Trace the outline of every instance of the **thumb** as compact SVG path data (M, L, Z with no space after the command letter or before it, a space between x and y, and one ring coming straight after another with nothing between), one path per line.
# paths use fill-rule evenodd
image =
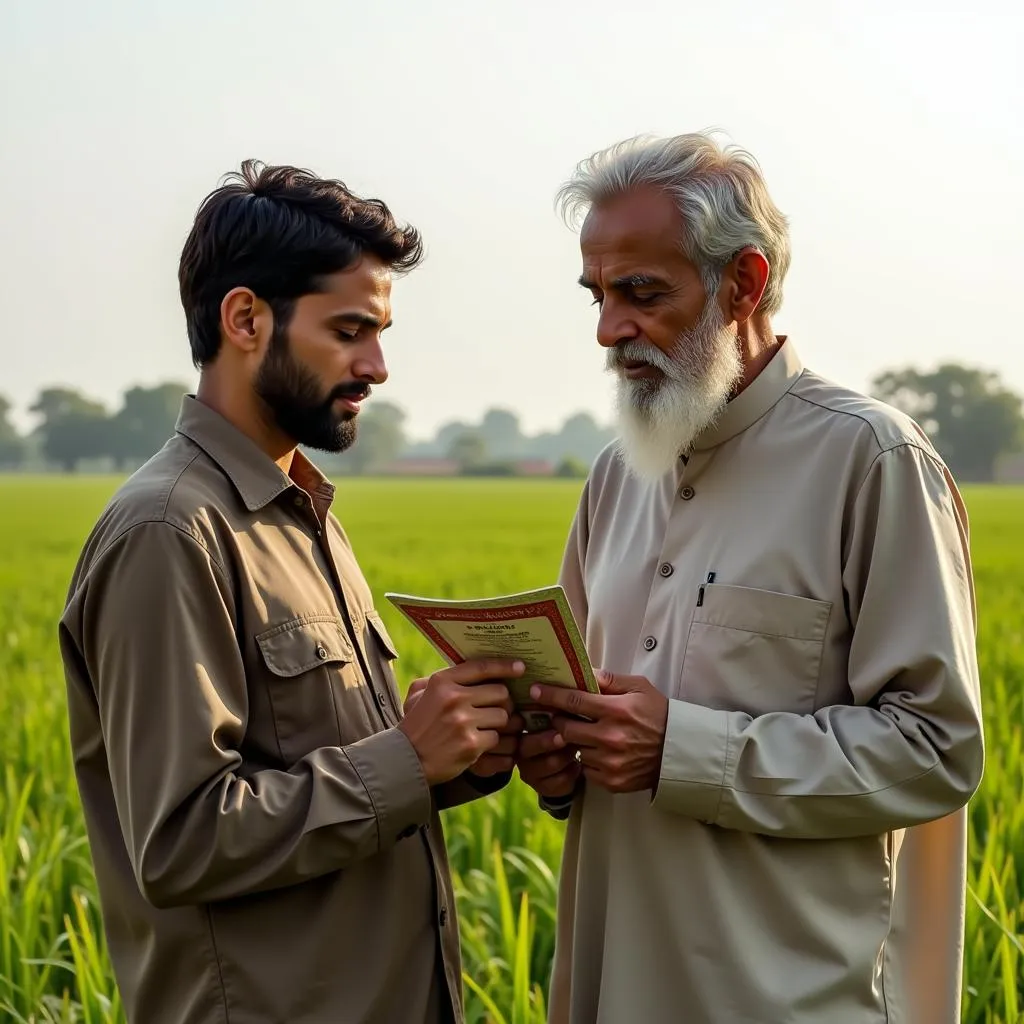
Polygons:
M642 687L637 685L640 681L639 677L635 677L623 675L618 675L606 670L597 670L596 676L601 692L605 694L624 694L636 691Z

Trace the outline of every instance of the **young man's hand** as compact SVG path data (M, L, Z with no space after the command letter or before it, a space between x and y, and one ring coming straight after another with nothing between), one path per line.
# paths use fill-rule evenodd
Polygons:
M504 682L489 682L519 677L524 669L523 663L494 659L479 659L441 670L427 678L415 680L410 686L404 705L404 717L399 727L409 739L421 761L428 783L434 785L448 781L467 770L484 777L511 770L523 722L514 712L512 701Z

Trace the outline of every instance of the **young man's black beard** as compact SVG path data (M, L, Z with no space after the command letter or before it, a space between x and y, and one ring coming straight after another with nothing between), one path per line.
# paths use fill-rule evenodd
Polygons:
M332 406L338 398L364 396L370 389L355 382L335 388L324 398L314 378L292 357L284 331L275 326L274 334L254 382L254 389L266 405L279 428L299 445L326 452L339 453L348 449L356 440L357 428L353 414L337 415Z

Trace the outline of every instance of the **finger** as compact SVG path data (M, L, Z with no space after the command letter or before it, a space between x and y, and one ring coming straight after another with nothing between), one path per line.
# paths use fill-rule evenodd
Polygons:
M575 773L579 771L579 762L575 759L575 751L568 750L545 756L535 762L537 778L548 779L561 775L566 772Z
M605 763L605 755L603 751L594 748L586 747L579 748L580 756L578 760L583 767L591 771L602 772L607 771L607 766Z
M525 727L525 723L523 717L519 714L514 712L514 708L510 706L509 710L510 714L509 720L505 728L501 730L504 735L515 737L517 740L523 734Z
M516 753L518 746L518 737L514 736L505 735L503 730L499 730L500 739L491 754L511 757Z
M565 796L574 791L580 772L574 764L573 767L544 779L542 784L546 794L552 797Z
M409 686L407 692L407 696L411 696L422 692L427 687L429 680L426 678L417 678L412 681Z
M531 699L546 708L564 712L573 715L578 715L597 720L601 718L607 707L607 697L572 688L535 684L530 691Z
M501 739L496 730L480 730L477 735L477 739L479 744L480 756L490 753Z
M578 771L579 767L572 750L568 749L526 761L519 758L517 762L520 769L520 773L532 783L538 783L552 776L557 775L567 770Z
M554 716L552 723L567 745L571 745L579 747L601 747L601 730L598 724L585 722L562 716Z
M481 707L474 710L472 719L474 727L480 730L493 730L496 737L495 745L506 739L499 731L507 725L508 717L506 712L501 707Z
M531 759L564 748L566 743L560 733L553 729L523 735L520 741L519 750L520 759Z
M506 721L511 717L513 706L506 685L498 683L482 683L471 686L465 686L464 695L471 707L482 708L492 708L504 710Z
M464 684L478 683L488 679L509 679L519 677L525 670L524 662L517 660L493 659L472 659L450 668L439 671L435 676L444 677L455 683Z
M639 691L652 685L644 677L623 675L619 676L605 670L600 670L595 673L601 692L605 694L624 694Z

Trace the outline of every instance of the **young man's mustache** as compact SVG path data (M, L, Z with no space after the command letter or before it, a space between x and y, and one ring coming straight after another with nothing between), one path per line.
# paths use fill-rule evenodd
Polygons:
M331 391L326 404L330 404L339 399L347 398L363 400L371 394L371 389L369 385L361 382L353 382L340 385L336 387Z

